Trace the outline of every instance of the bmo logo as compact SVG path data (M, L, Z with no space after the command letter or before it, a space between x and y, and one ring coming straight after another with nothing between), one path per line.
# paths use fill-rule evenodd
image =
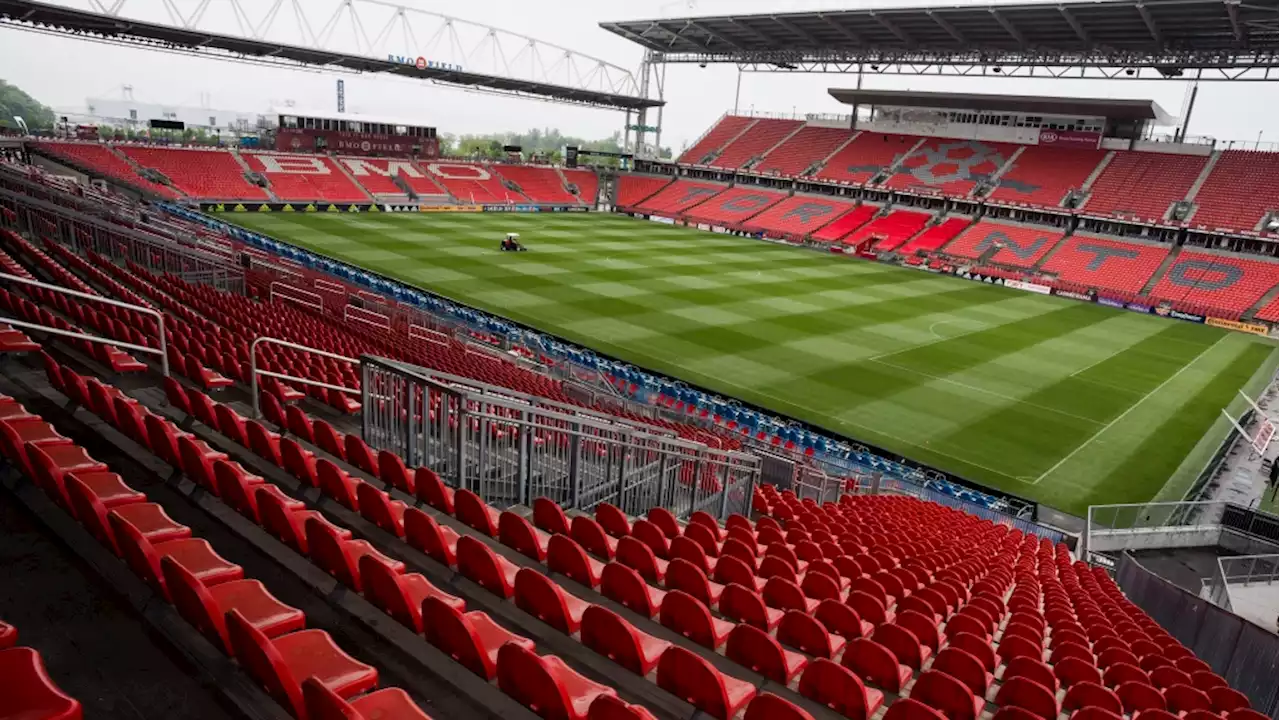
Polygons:
M469 165L437 163L432 163L426 166L431 173L446 179L482 181L490 180L491 176L485 168Z
M1054 132L1042 132L1040 138L1042 142L1050 143L1054 143L1058 142L1059 138L1058 134Z

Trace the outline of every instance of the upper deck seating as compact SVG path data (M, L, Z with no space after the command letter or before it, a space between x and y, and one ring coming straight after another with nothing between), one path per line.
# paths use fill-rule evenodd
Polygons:
M853 135L849 129L807 125L771 151L753 168L755 172L788 176L801 175L808 169L828 156Z
M250 183L245 177L244 169L228 150L169 148L133 145L120 145L117 149L140 166L157 170L169 178L173 185L190 197L208 200L265 200L268 196L263 189Z
M715 167L734 169L740 168L763 155L803 124L801 121L763 118L758 120L746 131L727 145L715 159L708 163Z
M954 196L964 196L973 190L977 183L988 179L1001 169L1012 156L1018 146L1003 143L945 138L930 138L904 158L896 170L883 184L887 188L932 191Z
M1227 150L1222 153L1214 167L1194 198L1197 208L1190 221L1191 225L1208 229L1253 230L1268 212L1277 210L1277 199L1280 195L1280 157L1274 152L1261 152L1242 150Z
M1119 151L1091 186L1090 195L1083 208L1086 213L1136 219L1149 222L1161 222L1173 204L1184 199L1208 160L1205 156L1133 151Z
M1106 155L1106 151L1096 150L1059 148L1050 146L1026 146L1013 163L997 180L998 187L988 196L989 200L1007 203L1059 208L1070 190L1082 188L1086 180Z
M721 149L756 119L748 117L727 115L719 120L701 139L679 156L677 162L687 164L707 164L713 153Z
M908 153L920 138L914 136L878 133L862 131L850 142L833 155L816 175L818 179L851 184L861 184L870 180Z

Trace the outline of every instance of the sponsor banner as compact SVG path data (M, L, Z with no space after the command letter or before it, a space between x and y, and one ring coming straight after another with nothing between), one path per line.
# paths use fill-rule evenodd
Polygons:
M545 212L549 211L552 212L587 212L591 209L586 206L572 205L574 206L558 206L544 207L542 211Z
M696 228L703 231L711 231L711 226L706 223L699 223Z
M1264 325L1234 321L1212 317L1207 317L1204 321L1206 325L1260 335L1268 335L1268 328Z
M1204 323L1206 319L1205 316L1196 314L1188 313L1176 310L1171 310L1168 316L1181 320L1199 323Z
M710 230L714 232L723 234L728 232L726 228L722 226L714 225L710 226Z
M476 205L423 205L418 207L418 212L429 213L444 213L467 212L471 213L483 211L483 207Z
M541 208L536 205L530 205L523 204L519 205L481 205L483 212L523 213L535 213L540 212Z
M1103 297L1099 297L1096 303L1106 306L1115 308L1124 309L1126 304L1121 301Z
M1151 313L1154 309L1152 307L1141 303L1129 303L1124 306L1127 310L1140 313Z
M308 203L304 202L284 203L261 203L257 202L237 203L200 203L201 210L212 212L230 212L243 213L247 212L268 213L272 212L293 213L314 213L319 212L340 213L380 212L384 211L377 205L365 203L360 204Z
M1046 129L1039 132L1039 145L1045 146L1062 147L1082 149L1094 149L1098 148L1102 137L1102 133L1071 130L1056 130Z
M656 223L671 225L675 225L675 220L672 218L662 216L654 215L649 216L649 220Z
M386 212L420 212L420 206L416 204L397 204L395 205L387 204L382 206L382 210Z
M1005 280L1004 286L1035 293L1047 295L1051 293L1051 288L1044 285L1014 280Z
M1061 290L1054 290L1052 294L1059 296L1082 301L1093 302L1094 298L1086 294L1071 291Z
M439 158L439 141L435 138L421 138L370 133L283 128L277 131L275 149L282 152L315 151L407 156L415 154L426 159Z

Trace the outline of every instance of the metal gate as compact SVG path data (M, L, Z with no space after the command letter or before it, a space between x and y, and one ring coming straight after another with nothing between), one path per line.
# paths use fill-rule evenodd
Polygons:
M372 447L401 454L408 465L432 467L452 487L471 490L496 507L531 503L536 497L548 497L565 508L589 510L606 501L635 516L655 506L665 506L681 518L701 509L720 519L732 513L748 513L752 492L761 475L759 458L739 452L718 450L667 434L660 428L636 424L511 392L504 394L491 387L477 388L445 379L427 369L367 355L362 360L364 440Z

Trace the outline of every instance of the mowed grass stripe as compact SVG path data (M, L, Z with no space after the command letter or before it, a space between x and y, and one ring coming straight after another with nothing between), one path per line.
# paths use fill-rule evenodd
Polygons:
M237 216L244 224L474 305L646 367L786 414L1077 514L1118 483L1112 474L1123 466L1128 488L1153 494L1169 479L1168 457L1176 467L1214 420L1196 412L1194 421L1169 424L1173 388L1182 393L1176 400L1226 404L1244 378L1265 361L1248 337L1234 336L1129 413L1129 409L1222 336L1222 331L896 268L615 216L583 215L253 215ZM1145 432L1164 426L1161 463L1143 464L1122 453L1077 448L1091 433L1122 416L1106 434L1123 433L1137 446L1150 441ZM496 244L507 231L520 232L530 253L498 253ZM1027 483L1056 464L1061 466L1037 485Z

